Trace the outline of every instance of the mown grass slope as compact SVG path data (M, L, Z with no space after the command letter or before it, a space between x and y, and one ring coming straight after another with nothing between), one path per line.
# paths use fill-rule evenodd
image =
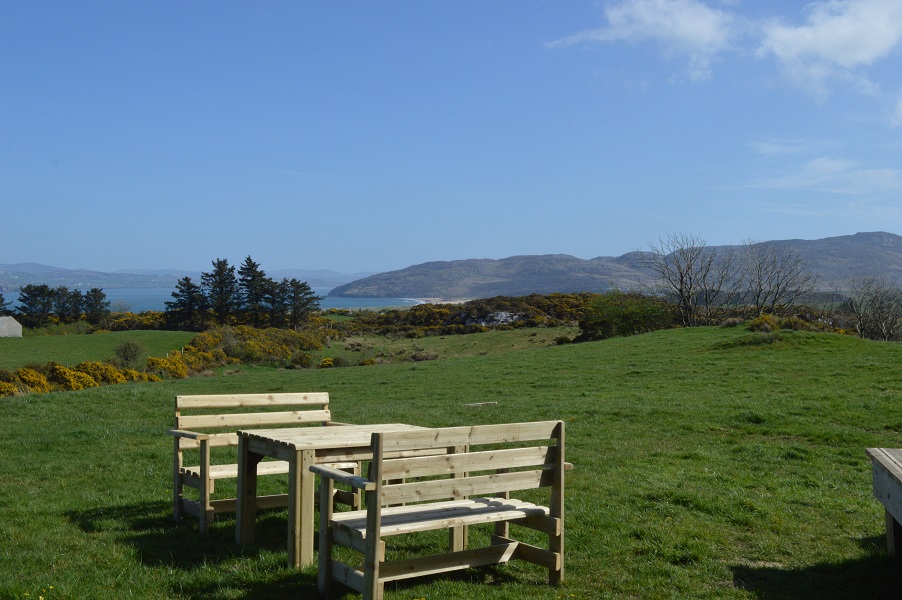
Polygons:
M125 340L135 340L145 351L144 360L149 356L165 356L169 351L177 349L188 343L195 334L189 332L173 331L124 331L120 332L106 332L87 335L56 335L15 338L0 338L0 369L14 370L30 364L38 364L55 361L64 365L73 365L87 360L98 361L106 361L115 355L115 348Z
M567 475L566 584L550 589L541 570L516 564L388 587L388 598L891 598L902 588L902 575L885 557L883 509L872 496L867 446L902 446L902 380L898 376L902 346L837 335L794 332L766 336L737 329L700 328L667 331L599 342L355 368L284 371L247 367L236 373L153 384L135 384L3 399L0 429L0 567L0 598L21 598L48 590L46 598L238 598L315 597L315 567L294 571L286 568L284 512L263 515L256 547L235 547L233 518L222 518L204 538L190 521L171 526L171 441L167 436L174 394L320 390L330 392L335 419L351 422L408 422L430 426L562 418L567 422L568 460L577 467ZM278 489L283 483L268 479L268 489Z

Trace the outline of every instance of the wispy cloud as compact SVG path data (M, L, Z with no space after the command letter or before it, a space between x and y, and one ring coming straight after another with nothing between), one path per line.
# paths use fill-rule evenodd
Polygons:
M688 70L691 80L701 80L710 76L712 64L718 55L730 46L731 32L735 18L733 14L712 8L697 0L631 0L608 5L604 11L608 26L583 31L563 39L549 43L548 47L565 46L587 43L620 42L636 43L650 41L660 44L667 55L679 55L688 59Z
M827 95L829 82L837 80L850 83L863 92L873 92L876 88L863 70L889 55L902 41L902 3L897 0L826 0L806 5L807 21L801 25L787 25L777 19L762 23L762 38L758 48L758 56L774 56L780 64L785 74L794 82L820 97Z
M797 154L810 149L810 143L799 139L788 139L771 137L753 141L749 145L755 153L765 156L775 156Z
M549 48L591 43L656 43L668 57L678 56L688 61L688 75L693 80L703 80L711 77L714 64L726 56L756 56L761 59L775 59L787 80L820 99L827 97L834 85L850 86L861 93L876 94L881 88L869 77L869 68L902 46L902 0L815 0L805 5L798 23L792 23L790 17L753 20L742 15L742 3L724 0L716 3L710 0L617 0L605 4L603 11L606 23L603 27L586 30L550 43ZM895 121L902 121L898 114Z
M806 162L793 172L756 182L753 187L774 189L809 190L835 194L865 197L883 196L899 192L902 188L902 172L894 168L872 168L863 166L854 161L829 157L820 157Z
M902 127L902 98L900 98L896 104L895 109L891 118L891 124L895 127Z

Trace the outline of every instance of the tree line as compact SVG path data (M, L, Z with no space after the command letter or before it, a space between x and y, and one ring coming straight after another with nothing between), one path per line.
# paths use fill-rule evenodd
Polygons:
M202 273L198 283L188 276L179 279L172 294L173 300L166 302L166 318L168 326L177 329L200 331L211 325L248 325L256 328L269 327L298 330L306 324L312 314L319 309L320 297L315 294L307 282L292 278L283 278L280 282L268 277L259 264L248 255L237 269L225 259L214 259L211 271Z
M71 323L85 321L92 325L100 325L110 313L110 304L101 288L91 288L87 292L62 286L52 288L45 284L29 284L22 287L19 291L18 303L15 309L10 309L12 301L6 301L2 293L0 293L0 316L13 315L25 326L32 328L45 326L55 323Z

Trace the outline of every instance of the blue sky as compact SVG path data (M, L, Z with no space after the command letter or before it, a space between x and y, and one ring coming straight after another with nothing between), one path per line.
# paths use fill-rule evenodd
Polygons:
M238 264L249 254L268 271L294 267L349 272L386 271L428 261L564 253L584 258L623 255L672 232L695 234L713 245L768 239L819 238L865 231L902 232L902 6L898 0L690 0L373 2L117 2L7 2L0 4L0 195L3 211L0 263L30 262L107 271L138 268L207 269L216 257Z

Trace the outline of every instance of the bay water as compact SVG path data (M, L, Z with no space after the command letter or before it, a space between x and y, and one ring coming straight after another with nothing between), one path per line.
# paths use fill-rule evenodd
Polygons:
M175 290L171 288L107 288L103 289L112 311L128 311L136 313L147 311L165 311L165 302L173 300L172 294ZM331 288L313 288L314 293L322 297L320 308L324 310L332 308L341 309L369 309L412 306L422 302L418 300L405 298L349 298L325 297Z

